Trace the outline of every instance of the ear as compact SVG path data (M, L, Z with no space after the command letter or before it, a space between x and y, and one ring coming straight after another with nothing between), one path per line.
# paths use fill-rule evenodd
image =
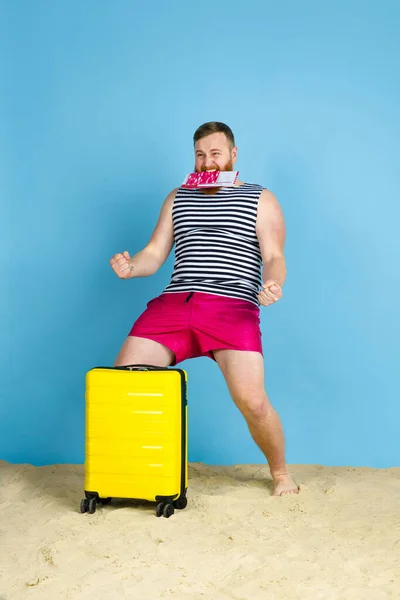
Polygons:
M236 146L232 149L231 154L232 162L235 163L237 159L237 154L238 150Z

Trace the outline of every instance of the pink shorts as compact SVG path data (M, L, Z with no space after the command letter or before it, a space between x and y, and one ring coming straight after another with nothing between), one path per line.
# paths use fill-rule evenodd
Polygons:
M174 365L187 359L206 356L214 360L213 350L227 349L258 352L262 354L262 347L260 325L260 308L248 301L199 292L178 292L176 293L164 293L149 302L146 309L134 324L129 335L150 339L160 343L169 348L175 355Z

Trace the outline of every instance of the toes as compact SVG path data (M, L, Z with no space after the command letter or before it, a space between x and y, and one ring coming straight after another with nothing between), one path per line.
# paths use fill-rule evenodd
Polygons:
M273 494L275 496L282 496L298 494L299 493L299 489L295 489L281 490L277 489L279 490L275 490Z

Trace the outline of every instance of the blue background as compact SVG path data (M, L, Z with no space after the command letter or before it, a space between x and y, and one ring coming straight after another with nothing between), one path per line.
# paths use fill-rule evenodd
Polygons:
M267 390L285 425L288 462L381 467L400 465L399 351L400 257L399 216L400 97L399 74L399 3L293 1L248 1L237 5L223 1L205 7L186 2L26 1L11 0L0 2L1 76L0 132L1 264L3 284L0 305L3 326L1 357L0 459L41 465L56 462L84 462L84 379L86 371L99 364L112 364L129 329L150 298L159 293L169 281L174 255L154 277L121 282L109 268L109 259L118 250L140 251L151 235L163 199L193 167L192 134L200 124L209 120L222 120L232 126L239 148L240 178L269 187L279 199L286 216L288 277L283 301L262 312ZM190 460L214 464L261 463L265 460L250 437L245 422L232 403L217 365L205 358L181 364L189 372L190 408Z

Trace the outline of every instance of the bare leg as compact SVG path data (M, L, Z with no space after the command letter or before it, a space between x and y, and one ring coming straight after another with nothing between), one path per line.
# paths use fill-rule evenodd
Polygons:
M264 385L264 369L263 358L260 353L255 352L228 350L218 350L213 353L226 381L232 398L246 420L251 435L267 459L274 482L274 495L279 496L285 494L298 493L299 489L297 485L289 474L285 459L285 442L281 422L278 414L269 401Z
M165 367L170 366L174 359L174 353L164 345L149 339L132 336L128 336L122 346L114 366L125 366L133 364L148 364L156 366Z

